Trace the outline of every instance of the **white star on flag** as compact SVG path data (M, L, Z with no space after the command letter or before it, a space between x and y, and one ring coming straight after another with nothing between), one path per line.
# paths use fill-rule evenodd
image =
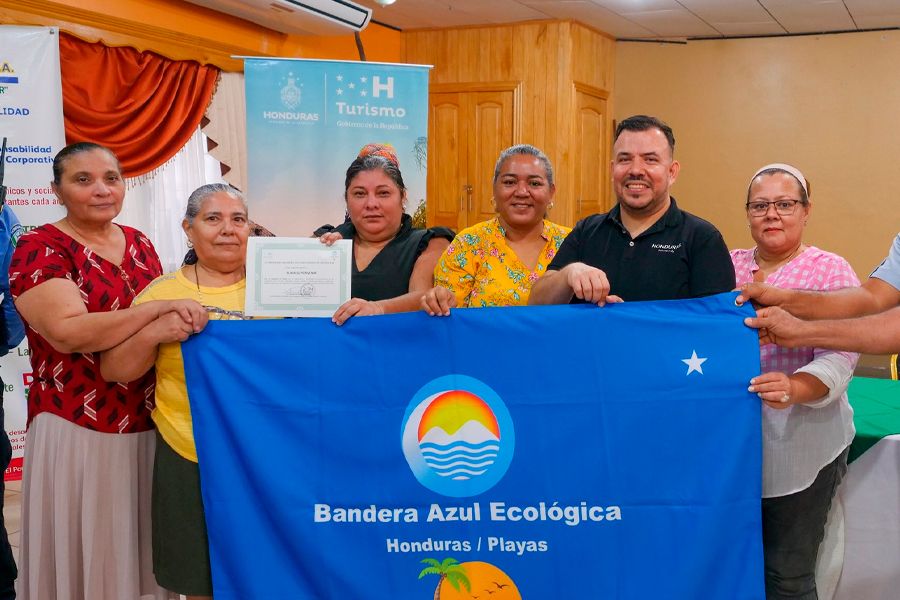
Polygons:
M366 83L367 82L367 78L365 77L361 77L360 80L362 83Z
M336 90L336 94L338 95L342 95L343 90L339 88L339 89Z
M707 360L707 358L698 358L696 351L693 351L691 358L687 359L682 359L682 363L683 362L688 365L687 375L689 375L693 372L696 371L703 375L701 364Z
M338 82L343 81L343 79L342 75L337 75L336 78Z
M361 96L366 96L367 94L368 93L364 90L363 90L360 92Z
M355 84L351 82L348 85L348 86L350 89L354 89L355 88Z

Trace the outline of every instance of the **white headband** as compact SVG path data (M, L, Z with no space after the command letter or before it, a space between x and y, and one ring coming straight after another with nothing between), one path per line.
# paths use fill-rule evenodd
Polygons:
M777 169L789 173L797 179L806 194L807 198L809 197L809 192L807 186L806 180L802 173L797 169L790 165L782 163L773 163L760 168L753 176L748 186L748 190L754 179L761 173L770 169Z

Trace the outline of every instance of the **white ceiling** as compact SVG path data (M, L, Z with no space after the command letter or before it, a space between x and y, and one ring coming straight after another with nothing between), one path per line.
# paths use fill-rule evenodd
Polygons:
M496 24L545 19L574 19L619 38L671 38L773 35L900 27L900 0L398 0L386 8L371 0L353 0L373 9L373 20L401 29L425 28Z

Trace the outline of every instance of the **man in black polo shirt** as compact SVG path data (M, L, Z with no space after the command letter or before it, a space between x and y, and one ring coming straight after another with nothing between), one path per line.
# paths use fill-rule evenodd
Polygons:
M641 115L625 119L617 127L611 166L611 174L618 203L609 213L592 215L580 221L562 244L544 276L535 281L528 304L550 304L595 302L602 306L608 301L634 301L694 298L732 290L735 286L734 270L728 250L720 233L712 224L679 209L668 188L675 182L681 165L673 157L675 141L671 128L655 118Z

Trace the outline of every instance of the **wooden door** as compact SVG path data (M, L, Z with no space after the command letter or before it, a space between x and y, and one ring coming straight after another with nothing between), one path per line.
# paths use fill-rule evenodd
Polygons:
M467 204L467 226L471 226L494 217L496 213L492 204L493 188L492 182L496 162L501 152L513 144L513 91L467 92L469 126L468 145L468 156L467 190L469 194Z
M432 93L429 97L429 141L427 191L427 220L430 225L443 225L457 231L493 217L495 213L491 203L493 171L499 152L513 144L514 94L512 90L499 91L469 91Z
M468 121L465 95L458 93L434 93L429 96L429 135L427 186L427 201L426 212L428 224L432 226L446 226L457 232L466 226L467 197L462 188L467 177L466 157Z
M591 214L609 210L609 167L611 139L607 130L607 99L576 89L576 128L573 149L575 160L575 219L580 220Z

